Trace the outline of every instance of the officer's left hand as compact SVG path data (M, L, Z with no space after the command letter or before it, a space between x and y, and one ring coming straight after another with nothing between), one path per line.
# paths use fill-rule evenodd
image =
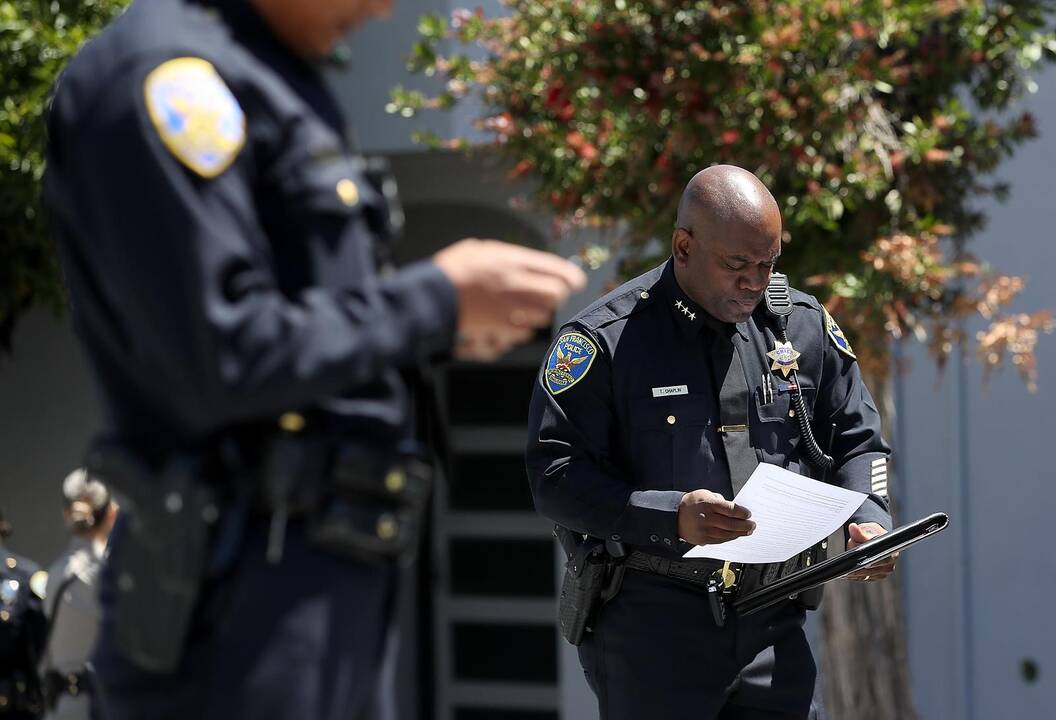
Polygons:
M857 581L872 582L885 578L894 570L899 554L897 552L892 555L854 572L848 575L848 579ZM861 524L851 523L848 527L849 537L846 548L849 550L887 532L882 526L877 523L870 522Z

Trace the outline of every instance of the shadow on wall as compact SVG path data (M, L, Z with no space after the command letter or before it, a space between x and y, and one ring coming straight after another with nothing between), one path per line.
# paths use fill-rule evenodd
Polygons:
M429 256L449 244L465 237L496 239L538 248L544 247L544 240L534 228L511 212L489 206L446 202L413 204L405 208L407 219L403 238L394 249L394 258L397 264L403 264Z
M15 334L12 355L0 359L0 508L15 530L7 545L41 564L49 563L64 547L68 537L62 521L61 483L68 472L80 465L89 440L100 426L100 416L86 361L70 326L69 315L59 319L45 310L33 310L23 318Z

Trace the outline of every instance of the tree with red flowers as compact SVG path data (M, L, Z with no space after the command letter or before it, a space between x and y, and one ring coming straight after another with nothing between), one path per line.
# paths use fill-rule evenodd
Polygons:
M472 93L481 99L480 125L510 162L512 174L532 177L535 202L569 223L621 222L630 232L620 256L627 275L656 262L649 239L668 237L682 186L697 170L715 163L734 163L755 172L779 200L787 229L781 269L820 298L846 328L872 385L882 387L889 371L891 340L909 336L926 341L940 364L962 342L964 319L981 315L990 325L975 338L980 359L990 369L1010 358L1030 388L1036 383L1034 350L1039 334L1054 328L1049 312L1010 313L1005 309L1023 287L1022 279L1001 274L970 253L968 240L984 224L975 199L1008 192L990 174L1019 144L1035 136L1034 119L1025 114L1008 118L1007 108L1032 85L1031 68L1056 56L1052 0L553 0L507 0L508 16L488 19L479 12L456 11L451 18L423 17L409 67L444 80L435 96L396 88L389 110L409 116L424 108L449 107ZM826 607L828 696L835 717L912 718L896 585L889 582L865 592L852 587L830 592ZM466 146L465 139L424 137L424 141L449 147ZM868 672L833 657L871 657Z

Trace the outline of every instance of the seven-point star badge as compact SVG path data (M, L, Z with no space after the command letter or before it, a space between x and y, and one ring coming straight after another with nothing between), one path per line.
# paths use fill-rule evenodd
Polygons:
M788 377L792 370L799 370L798 358L802 355L792 347L791 342L784 342L776 341L774 350L767 353L767 356L773 360L773 364L770 370L780 370L784 377Z

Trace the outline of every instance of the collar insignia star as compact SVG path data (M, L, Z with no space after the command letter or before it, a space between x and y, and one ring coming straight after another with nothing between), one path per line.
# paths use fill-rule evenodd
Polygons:
M799 371L798 360L801 354L793 348L791 342L784 342L776 341L774 350L767 353L768 357L773 360L771 370L780 370L786 379L793 370Z
M679 299L675 304L676 309L678 309L692 321L696 319L695 313L691 311L689 306L685 304Z

